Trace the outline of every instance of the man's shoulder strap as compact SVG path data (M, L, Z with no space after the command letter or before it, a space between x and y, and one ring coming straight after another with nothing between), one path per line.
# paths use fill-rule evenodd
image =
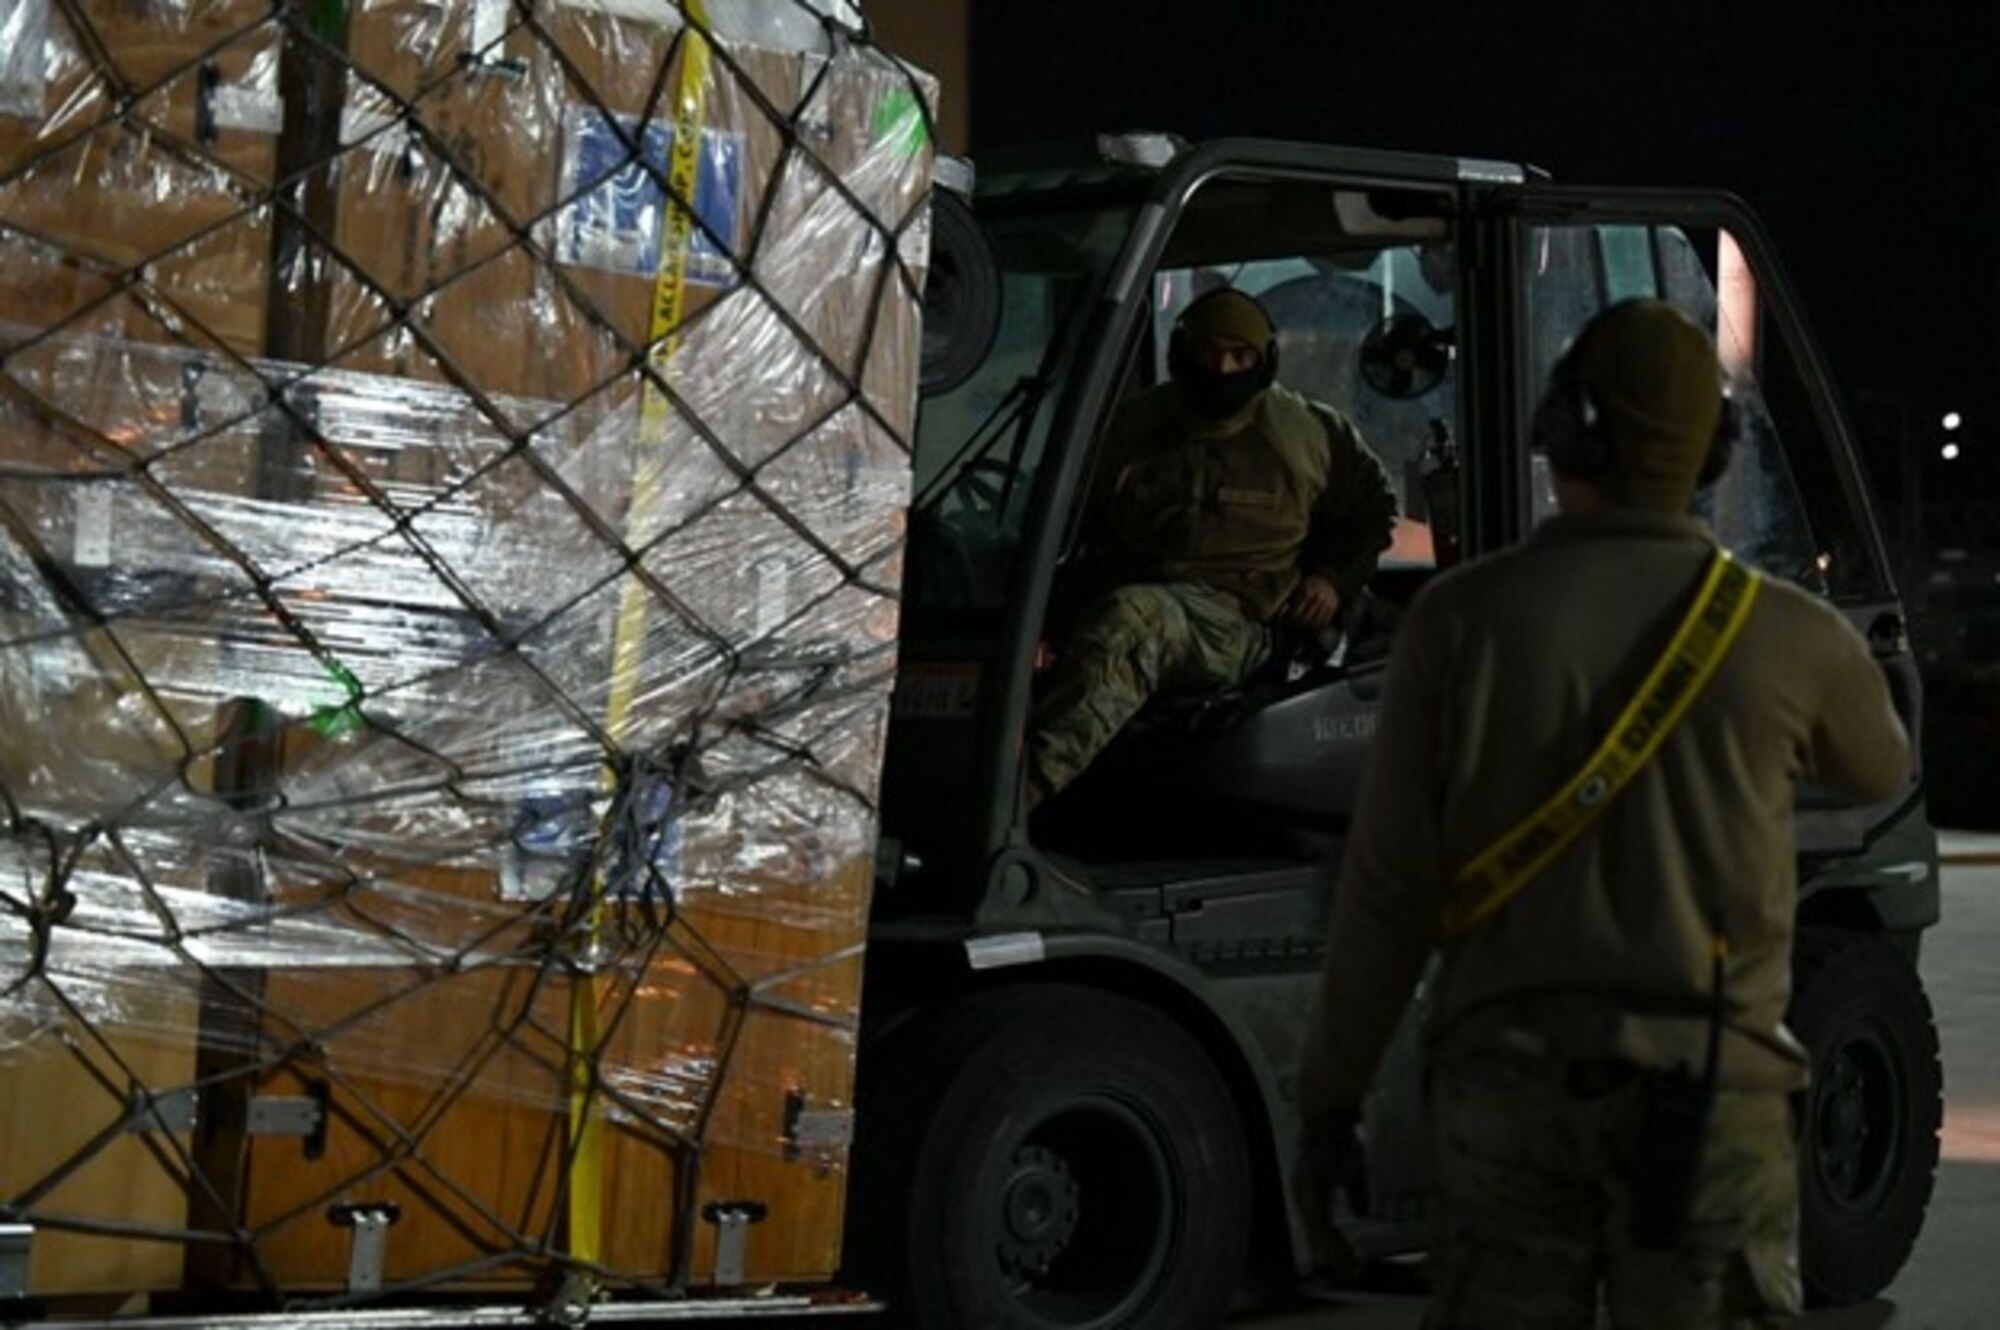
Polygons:
M1665 649L1591 756L1559 791L1461 868L1452 881L1442 921L1442 938L1449 943L1470 933L1535 879L1585 831L1657 752L1707 685L1743 627L1760 585L1758 576L1719 548L1709 563L1691 605Z

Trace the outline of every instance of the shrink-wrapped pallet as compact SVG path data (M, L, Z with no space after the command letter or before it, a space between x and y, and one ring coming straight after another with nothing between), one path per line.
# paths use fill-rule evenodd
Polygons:
M641 1289L822 1280L836 1267L877 784L893 661L927 233L930 81L868 44L852 13L794 1L375 1L292 10L223 0L6 0L0 22L0 658L0 1219L33 1226L36 1295L251 1292L298 1307L427 1289L544 1288L566 1273Z

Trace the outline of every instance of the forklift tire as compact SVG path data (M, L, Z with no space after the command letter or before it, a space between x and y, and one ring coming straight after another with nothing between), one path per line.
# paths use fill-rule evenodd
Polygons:
M976 992L863 1058L849 1234L854 1276L887 1301L895 1325L972 1330L1204 1330L1221 1323L1243 1273L1251 1218L1247 1152L1231 1094L1199 1043L1167 1017L1140 1002L1081 986L1049 984Z
M1938 1165L1942 1108L1942 1071L1932 1010L1915 969L1888 939L1828 928L1807 928L1800 931L1794 951L1794 986L1789 1023L1811 1057L1812 1083L1803 1096L1800 1150L1800 1239L1802 1275L1809 1304L1843 1305L1874 1297L1887 1287L1905 1263L1922 1226Z

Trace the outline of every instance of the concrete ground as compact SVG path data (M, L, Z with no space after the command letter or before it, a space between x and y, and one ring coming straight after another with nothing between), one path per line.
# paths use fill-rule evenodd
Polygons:
M1804 1321L1805 1330L1974 1330L2000 1324L2000 835L1945 833L1944 922L1927 934L1921 968L1936 1012L1945 1063L1946 1103L1941 1163L1928 1219L1910 1262L1884 1296L1865 1305L1811 1313ZM1420 1292L1357 1294L1283 1312L1241 1316L1231 1321L1231 1330L1409 1330L1419 1326L1423 1302Z

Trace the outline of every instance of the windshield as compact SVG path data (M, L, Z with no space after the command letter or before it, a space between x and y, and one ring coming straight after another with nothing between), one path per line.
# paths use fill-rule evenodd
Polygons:
M954 389L922 401L914 460L917 498L913 524L908 601L911 608L999 606L1035 475L1043 459L1052 406L1075 362L1080 327L1131 226L1131 208L1116 206L1080 210L1016 212L983 219L1001 277L1002 316L992 349L972 376Z

